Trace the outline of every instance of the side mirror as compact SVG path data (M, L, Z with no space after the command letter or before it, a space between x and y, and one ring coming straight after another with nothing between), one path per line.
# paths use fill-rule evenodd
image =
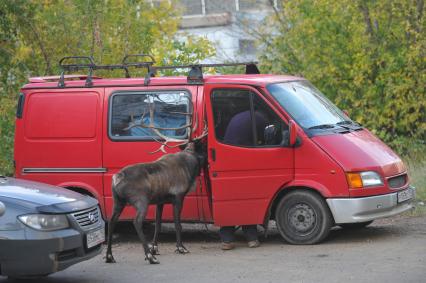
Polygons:
M297 140L297 132L296 125L294 121L295 120L289 120L289 144L290 146L294 146L296 144Z
M0 201L0 217L3 216L6 210L6 208L4 204Z

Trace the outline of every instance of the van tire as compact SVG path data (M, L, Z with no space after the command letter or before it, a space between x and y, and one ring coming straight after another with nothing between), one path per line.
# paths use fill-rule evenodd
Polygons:
M277 207L275 217L277 226L280 233L284 240L291 244L302 245L316 244L324 240L328 235L332 226L333 222L328 206L321 196L314 192L303 190L296 190L289 193L282 198Z

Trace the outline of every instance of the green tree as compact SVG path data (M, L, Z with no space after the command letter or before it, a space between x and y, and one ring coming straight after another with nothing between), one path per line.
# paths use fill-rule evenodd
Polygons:
M210 44L205 38L177 35L179 20L179 11L175 9L175 1L161 1L159 6L152 6L151 1L133 0L42 0L16 0L14 1L0 1L0 141L0 174L13 175L13 153L14 117L19 89L25 82L28 76L56 75L60 72L57 61L64 56L77 55L92 56L97 64L117 64L127 54L147 53L153 55L158 64L183 64L192 63L213 55L214 51ZM101 76L122 76L122 73L112 72L108 73L102 72ZM143 75L145 70L141 70L135 75Z
M424 143L426 139L426 63L425 59L426 45L424 18L425 9L423 0L385 0L381 1L365 0L294 0L282 2L282 9L275 9L275 14L260 33L260 44L265 47L265 52L260 56L264 70L274 72L300 74L310 80L341 108L349 110L351 117L370 129L400 152L404 152L409 145L408 140Z
M18 28L16 24L17 17L26 17L31 9L31 5L27 5L26 1L16 0L18 1L0 1L0 144L0 174L10 174L13 169L13 149L14 123L16 99L19 86L25 76L25 66L19 62L15 62L15 55L19 45L18 40Z

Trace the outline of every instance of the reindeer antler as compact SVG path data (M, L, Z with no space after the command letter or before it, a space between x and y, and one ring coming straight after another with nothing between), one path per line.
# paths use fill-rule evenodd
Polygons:
M176 127L161 127L155 126L154 119L154 112L155 106L153 102L150 102L149 107L149 125L142 123L146 113L145 109L141 116L140 123L136 123L132 114L131 116L131 120L128 127L123 130L128 130L134 127L138 127L151 129L157 136L165 141L162 141L153 137L155 141L161 144L160 148L150 153L152 154L161 151L166 153L165 148L175 148L189 143L191 140L192 133L195 132L198 126L198 120L197 113L195 113L195 121L194 126L195 127L191 128L192 124L193 108L191 102L191 107L192 111L188 113L184 112L168 112L170 113L184 115L189 116L189 123L182 126ZM181 130L187 128L189 132L187 139L180 139L169 137L159 131L166 130ZM207 127L205 123L204 131L202 135L192 140L197 140L201 139L207 135ZM169 145L170 142L176 142L179 144L173 145Z

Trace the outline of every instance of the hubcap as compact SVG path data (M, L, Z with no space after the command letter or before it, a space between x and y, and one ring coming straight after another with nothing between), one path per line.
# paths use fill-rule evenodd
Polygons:
M303 203L299 203L290 208L288 216L289 223L293 229L299 234L304 235L308 234L315 228L316 224L316 215L313 209L308 205Z

